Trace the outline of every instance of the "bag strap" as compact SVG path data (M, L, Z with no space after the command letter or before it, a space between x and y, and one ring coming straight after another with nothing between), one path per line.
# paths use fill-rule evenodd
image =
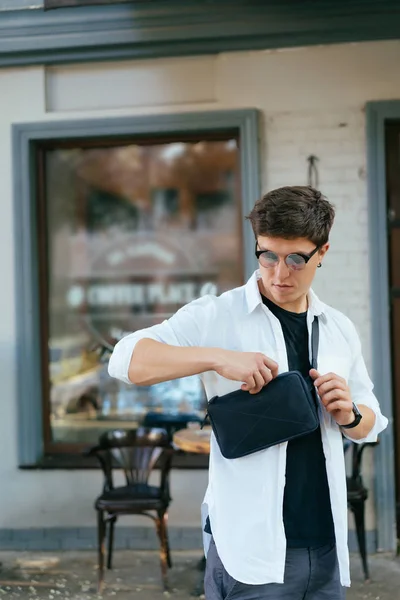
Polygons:
M319 323L318 318L319 317L315 316L312 325L311 345L312 347L312 368L318 370L318 361L319 335Z

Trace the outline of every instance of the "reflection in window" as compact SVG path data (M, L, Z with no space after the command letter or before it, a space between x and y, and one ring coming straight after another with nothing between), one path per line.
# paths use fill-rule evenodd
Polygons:
M208 293L219 294L242 283L242 259L238 144L235 138L217 140L158 142L142 144L124 143L96 148L77 143L75 148L56 146L45 150L45 176L47 231L48 328L51 428L53 442L95 442L102 431L120 426L137 426L148 412L202 414L205 404L204 393L198 376L148 387L125 386L108 377L107 368L93 348L99 339L116 340L126 333L160 322L188 302Z

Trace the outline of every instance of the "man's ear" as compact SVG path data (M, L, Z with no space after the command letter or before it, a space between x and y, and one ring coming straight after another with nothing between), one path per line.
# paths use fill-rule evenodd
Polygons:
M328 241L327 243L322 246L319 251L319 257L322 259L329 249L330 245Z

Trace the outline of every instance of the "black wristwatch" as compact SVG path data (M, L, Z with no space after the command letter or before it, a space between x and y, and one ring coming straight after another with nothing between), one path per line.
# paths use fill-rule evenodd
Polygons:
M358 409L354 402L353 403L353 412L355 416L355 418L353 422L347 425L341 425L341 428L346 429L350 429L355 427L358 426L362 418L362 415Z

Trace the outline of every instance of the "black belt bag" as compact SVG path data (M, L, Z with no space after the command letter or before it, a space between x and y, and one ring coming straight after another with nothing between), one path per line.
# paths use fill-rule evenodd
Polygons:
M279 375L255 394L240 390L221 396L215 396L209 401L207 414L222 454L227 459L239 458L270 447L308 434L316 430L319 425L316 391L311 377L303 377L299 371L290 371ZM315 317L312 326L312 367L317 369L317 359L319 339L319 319Z

